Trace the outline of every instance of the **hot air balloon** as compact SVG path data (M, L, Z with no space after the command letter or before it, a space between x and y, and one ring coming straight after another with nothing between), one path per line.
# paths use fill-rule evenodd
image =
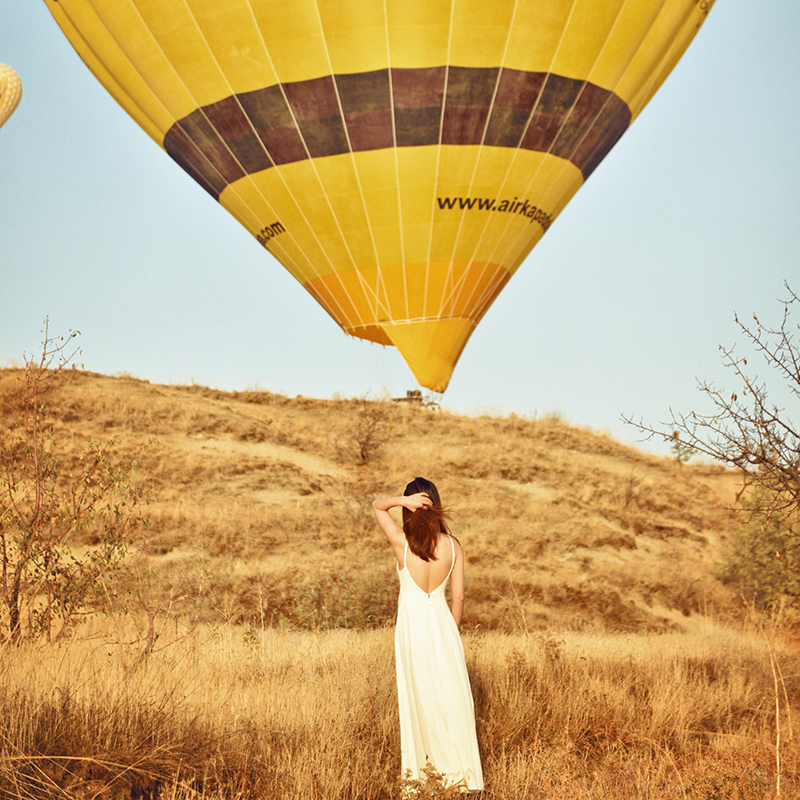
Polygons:
M18 106L22 95L22 86L20 78L12 68L0 62L0 127L2 127Z
M88 67L140 126L187 172L246 227L350 335L398 348L421 386L443 392L467 340L495 298L566 205L638 115L679 60L706 17L714 0L45 0L56 21Z

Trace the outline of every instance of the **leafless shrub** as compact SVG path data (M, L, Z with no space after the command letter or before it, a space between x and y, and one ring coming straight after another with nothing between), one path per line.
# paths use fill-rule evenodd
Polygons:
M17 645L24 636L59 638L76 622L102 608L101 582L119 570L125 556L131 532L142 526L141 508L145 500L143 490L131 480L137 461L116 451L116 441L90 442L75 463L67 463L59 451L54 428L59 409L53 393L68 363L80 352L73 343L78 331L63 337L51 337L46 321L42 351L38 359L26 359L25 369L0 447L0 520L1 596L5 612L0 622ZM82 531L90 531L93 545L79 555L72 547L75 537Z
M374 460L380 453L389 440L393 430L393 408L390 402L370 400L364 397L353 400L356 419L348 418L346 430L340 430L331 435L331 443L339 461L346 464L364 465Z
M673 414L670 423L657 427L622 417L648 437L660 437L671 444L678 457L697 452L738 470L744 479L740 496L747 492L750 512L767 519L778 518L790 527L800 514L800 431L783 409L770 400L767 385L756 378L746 356L738 356L735 347L720 346L724 365L731 370L737 384L731 392L702 381L698 388L711 401L708 413ZM754 313L752 323L745 324L736 316L735 321L744 340L752 346L764 364L780 381L791 397L800 400L800 344L796 339L800 325L791 318L800 303L798 296L786 283L787 299L782 301L783 315L777 327L766 326Z

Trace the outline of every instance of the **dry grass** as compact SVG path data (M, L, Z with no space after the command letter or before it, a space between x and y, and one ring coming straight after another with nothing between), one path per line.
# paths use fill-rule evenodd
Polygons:
M135 668L115 647L84 639L60 648L27 647L2 656L0 705L5 730L0 750L0 796L20 798L147 797L178 798L398 798L399 751L391 630L297 632L227 627L207 629ZM511 800L565 798L770 798L775 786L773 684L763 642L756 636L704 624L684 633L621 635L572 632L560 636L490 633L464 636L475 698L479 738L487 784L484 797ZM797 748L784 745L783 788L786 799L800 791ZM781 649L778 658L785 675L797 675L800 657ZM797 707L797 689L788 698Z
M734 495L734 478L717 467L680 466L672 460L652 457L594 432L570 426L557 418L467 417L391 403L282 397L265 391L227 393L196 386L157 386L131 378L78 373L59 389L59 443L67 457L77 457L87 439L119 438L122 448L134 451L154 441L142 458L138 477L151 489L149 546L156 569L166 578L190 562L207 573L209 594L203 613L206 622L318 626L383 624L393 619L395 590L391 559L375 527L368 503L378 493L395 493L416 473L432 478L453 508L454 527L470 562L465 628L513 632L560 628L618 631L668 631L695 614L734 618L740 601L713 576L720 545L737 521L725 505ZM20 372L0 370L0 407L13 412L11 397ZM367 463L360 457L365 432L378 429Z
M174 584L185 571L205 575L200 631L140 663L93 628L61 646L0 649L0 798L397 798L399 751L391 635L397 588L391 555L368 510L372 496L397 491L416 473L434 479L453 508L454 527L468 559L465 643L478 714L488 799L752 800L772 797L776 787L776 721L780 721L783 798L800 795L798 754L789 711L798 716L800 661L788 643L747 628L739 598L714 576L720 548L739 522L729 508L736 482L722 469L657 458L556 418L465 417L419 408L358 400L290 399L264 391L226 393L195 386L155 386L139 380L79 373L58 388L57 440L67 463L92 439L115 437L132 452L155 440L142 456L138 476L151 490L149 550L159 580ZM11 416L19 371L0 370L0 415ZM177 606L169 623L179 633L194 609ZM769 651L781 669L779 717ZM377 439L364 451L364 432L378 430Z

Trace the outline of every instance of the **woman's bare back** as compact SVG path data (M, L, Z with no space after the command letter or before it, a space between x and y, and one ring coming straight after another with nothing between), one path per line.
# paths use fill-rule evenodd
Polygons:
M408 549L406 555L406 566L416 585L425 593L430 594L444 582L450 573L454 557L454 553L450 537L445 534L440 534L435 551L436 560L425 561Z

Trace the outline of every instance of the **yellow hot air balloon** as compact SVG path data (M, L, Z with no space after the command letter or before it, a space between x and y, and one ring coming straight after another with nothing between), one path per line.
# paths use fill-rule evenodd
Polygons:
M704 21L714 0L45 0L60 27L95 76L155 141L253 234L319 302L348 334L397 347L421 385L442 392L473 329L524 259L670 73Z
M20 102L22 94L22 86L20 78L14 70L5 64L0 63L0 127L2 127L18 106Z

